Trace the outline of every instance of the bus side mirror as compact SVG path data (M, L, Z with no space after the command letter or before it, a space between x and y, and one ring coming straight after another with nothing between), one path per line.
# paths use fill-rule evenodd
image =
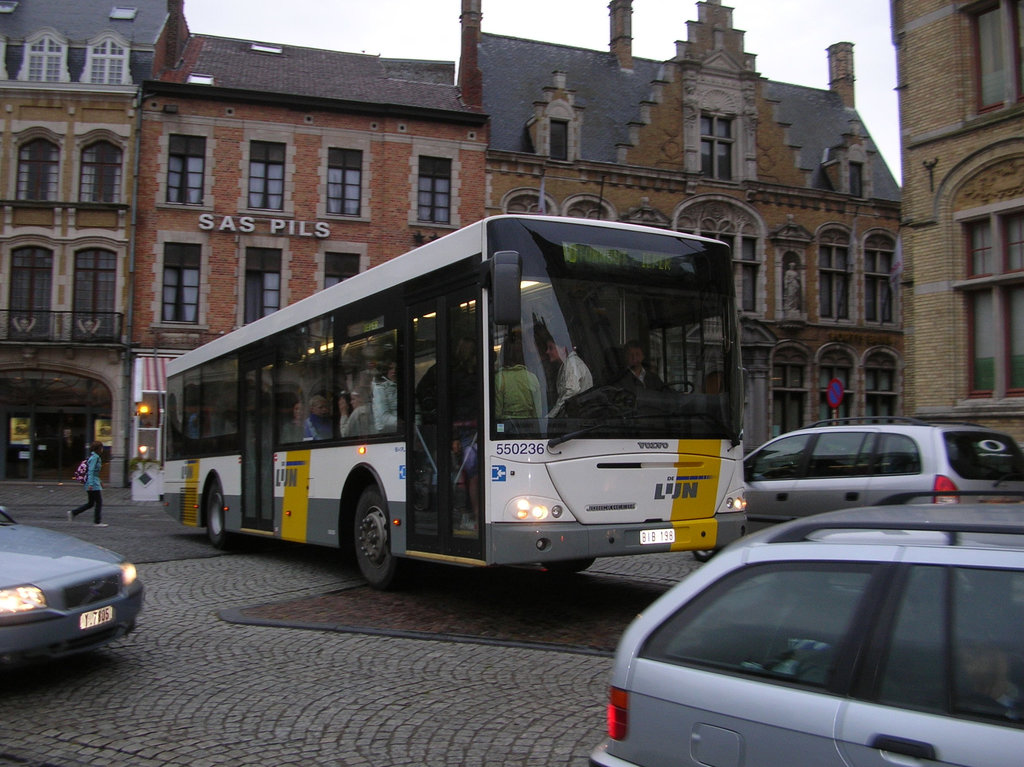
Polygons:
M518 325L521 321L521 276L522 268L520 254L515 251L498 251L490 260L490 283L494 322L500 325Z

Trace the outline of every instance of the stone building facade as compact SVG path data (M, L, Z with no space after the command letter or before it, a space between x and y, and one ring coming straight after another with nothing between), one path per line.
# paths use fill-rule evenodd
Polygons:
M0 233L0 424L4 453L0 479L67 480L93 440L104 444L104 479L120 483L132 406L128 393L131 370L127 344L131 311L132 232L138 84L169 58L176 58L182 18L167 13L182 0L136 0L128 8L97 0L76 0L73 12L60 0L4 3L0 10Z
M907 413L927 418L976 422L1002 429L1024 442L1024 69L1024 6L1008 0L964 4L942 0L907 0L893 5L892 29L897 51L904 182L903 235L906 328L911 372L906 385Z
M773 82L756 72L755 55L743 49L744 32L733 27L732 10L717 0L696 3L698 20L686 22L687 33L671 59L656 62L631 55L631 0L611 1L609 51L597 51L483 33L481 0L463 0L463 97L477 93L492 125L487 167L487 213L526 211L633 222L718 237L732 245L736 288L742 316L747 385L746 446L753 447L773 435L834 414L825 399L828 382L838 377L846 392L837 414L846 417L902 414L905 365L900 291L896 275L900 191L855 107L853 45L840 41L828 49L829 90Z

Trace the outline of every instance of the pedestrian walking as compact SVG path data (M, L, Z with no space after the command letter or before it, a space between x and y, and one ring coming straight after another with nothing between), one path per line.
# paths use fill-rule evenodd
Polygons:
M76 515L92 508L94 519L94 525L98 527L107 527L102 521L102 486L99 474L102 464L102 444L95 440L90 447L91 452L87 460L87 471L85 483L88 499L86 503L67 512L69 522L73 520Z

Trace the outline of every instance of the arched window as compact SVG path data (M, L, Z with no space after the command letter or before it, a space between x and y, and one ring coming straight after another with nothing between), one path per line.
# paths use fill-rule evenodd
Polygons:
M849 238L843 231L833 230L822 234L819 240L818 249L819 303L819 317L826 319L846 320L850 318L849 305L849 294L851 265L849 250Z
M112 39L108 38L88 46L88 57L87 70L89 74L89 82L96 84L111 84L115 85L126 84L131 81L126 77L128 66L127 48Z
M772 398L773 402L772 425L772 437L785 432L800 428L804 425L804 415L807 398L807 358L803 352L795 349L783 349L775 352L772 370Z
M28 61L22 77L31 82L60 82L67 80L65 63L66 47L62 42L46 34L28 44Z
M51 319L50 315L53 265L53 255L51 251L38 247L23 247L12 251L11 275L9 303L12 339L49 338Z
M854 365L848 354L838 349L826 351L821 357L818 365L819 399L818 416L819 420L825 420L833 417L833 410L828 401L828 393L829 383L836 378L843 385L844 393L837 415L839 417L850 417L852 412L852 405L854 398L854 393L851 388Z
M898 413L898 398L896 388L896 363L893 356L885 353L875 352L870 355L865 362L865 416L892 416Z
M110 251L99 249L80 250L75 257L74 308L74 334L76 339L117 338L117 324L114 312L116 306L116 254Z
M57 199L59 168L59 148L54 143L40 138L25 143L19 150L17 196L18 200L43 200L48 201Z
M122 154L121 149L107 141L98 141L85 148L82 154L80 189L80 199L84 202L110 202L115 203L120 201L121 176L122 170Z
M894 307L893 270L895 245L892 239L883 235L872 235L866 240L864 255L864 273L865 321L871 323L890 324L894 322Z

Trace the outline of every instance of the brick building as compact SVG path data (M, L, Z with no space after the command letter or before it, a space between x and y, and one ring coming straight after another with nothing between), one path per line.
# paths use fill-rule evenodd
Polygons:
M937 0L905 0L893 6L892 28L897 47L904 183L903 246L906 285L905 314L911 372L906 385L907 413L933 419L969 420L999 428L1024 441L1024 69L1024 5L1012 0L966 3Z
M244 40L192 35L179 64L144 85L141 101L141 136L132 337L137 363L136 394L152 413L159 413L162 361L480 218L484 210L484 161L487 138L486 117L462 104L454 80L454 63L400 60ZM153 455L159 445L159 420L140 416L132 448Z
M183 18L168 13L168 0L135 0L126 8L104 0L0 2L0 184L0 422L5 460L0 465L0 478L68 479L91 441L98 440L105 445L105 477L120 482L130 408L127 383L131 372L126 343L131 301L127 288L131 265L131 236L138 84L167 58L176 59Z
M733 28L732 9L715 0L697 3L698 20L687 22L687 38L665 62L631 55L631 0L611 0L609 50L598 51L483 33L481 0L463 0L461 85L464 101L480 105L492 123L487 161L487 213L532 211L626 221L715 236L733 245L736 287L742 311L745 361L748 372L746 443L751 448L770 436L831 414L824 397L829 380L839 377L846 389L840 416L880 415L902 413L901 382L905 367L899 289L891 280L898 234L900 191L855 109L853 44L838 42L828 50L829 90L770 81L756 71L754 54L743 50L743 31Z

